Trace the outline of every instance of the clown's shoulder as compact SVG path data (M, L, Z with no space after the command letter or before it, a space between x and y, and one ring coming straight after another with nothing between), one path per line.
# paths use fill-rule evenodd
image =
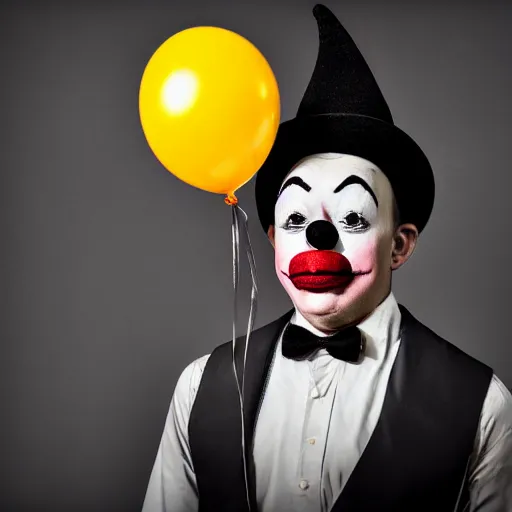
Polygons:
M195 399L203 374L205 367L213 352L220 351L224 352L232 350L232 340L218 345L214 348L212 352L197 358L191 362L184 368L179 377L176 385L175 394L175 399L179 398L186 403L187 407L190 409Z
M500 449L502 445L506 445L507 452L512 456L512 395L511 391L491 368L492 374L484 401L482 406L477 435L475 442L475 452L481 456ZM480 361L461 348L458 343L454 343L446 339L419 321L418 324L422 330L427 331L431 334L431 341L435 340L449 352L454 353L459 353L465 358L481 363ZM401 306L402 313L407 310ZM433 372L432 379L436 375Z
M174 393L173 401L186 409L189 413L193 405L206 366L210 358L213 353L221 352L225 356L232 352L232 342L231 340L218 345L209 353L197 358L188 364L182 371L177 382ZM276 322L270 324L257 329L251 334L251 338L259 331L263 331ZM245 336L240 336L236 341L243 344Z
M204 369L211 354L206 354L190 362L183 370L178 379L174 393L174 402L180 402L189 412L194 402Z
M506 445L508 454L512 457L512 395L510 391L495 373L493 374L485 400L482 409L477 436L475 443L475 451L481 455L500 450L500 445Z

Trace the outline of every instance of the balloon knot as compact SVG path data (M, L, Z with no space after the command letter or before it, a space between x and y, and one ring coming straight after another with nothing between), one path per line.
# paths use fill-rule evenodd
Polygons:
M227 205L234 206L238 204L238 200L234 194L228 194L224 199L224 201Z

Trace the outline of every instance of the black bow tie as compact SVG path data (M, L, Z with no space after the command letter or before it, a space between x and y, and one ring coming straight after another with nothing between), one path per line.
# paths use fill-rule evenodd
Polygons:
M292 324L288 324L283 334L282 341L282 352L283 356L291 359L304 359L314 351L321 348L325 348L332 357L352 363L358 362L364 350L364 338L360 330L355 326L350 326L332 335L324 337L317 336L305 328Z

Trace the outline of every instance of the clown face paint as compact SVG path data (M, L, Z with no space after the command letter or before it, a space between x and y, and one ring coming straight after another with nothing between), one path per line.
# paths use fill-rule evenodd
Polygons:
M315 325L320 323L329 330L360 320L371 312L389 294L394 227L392 188L386 176L372 163L359 157L329 153L304 158L285 178L275 208L274 242L276 271L279 279L299 312Z

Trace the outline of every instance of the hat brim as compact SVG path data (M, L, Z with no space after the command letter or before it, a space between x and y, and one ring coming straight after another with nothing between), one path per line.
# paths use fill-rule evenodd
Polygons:
M391 184L397 202L401 223L413 223L421 233L429 218L433 207L435 191L434 176L427 157L411 137L394 125L372 117L348 114L324 114L295 118L280 125L275 142L269 155L257 174L255 187L258 213L263 229L267 232L270 225L274 224L274 209L280 187L285 177L296 163L303 158L314 154L332 152L354 155L369 160L384 172Z

